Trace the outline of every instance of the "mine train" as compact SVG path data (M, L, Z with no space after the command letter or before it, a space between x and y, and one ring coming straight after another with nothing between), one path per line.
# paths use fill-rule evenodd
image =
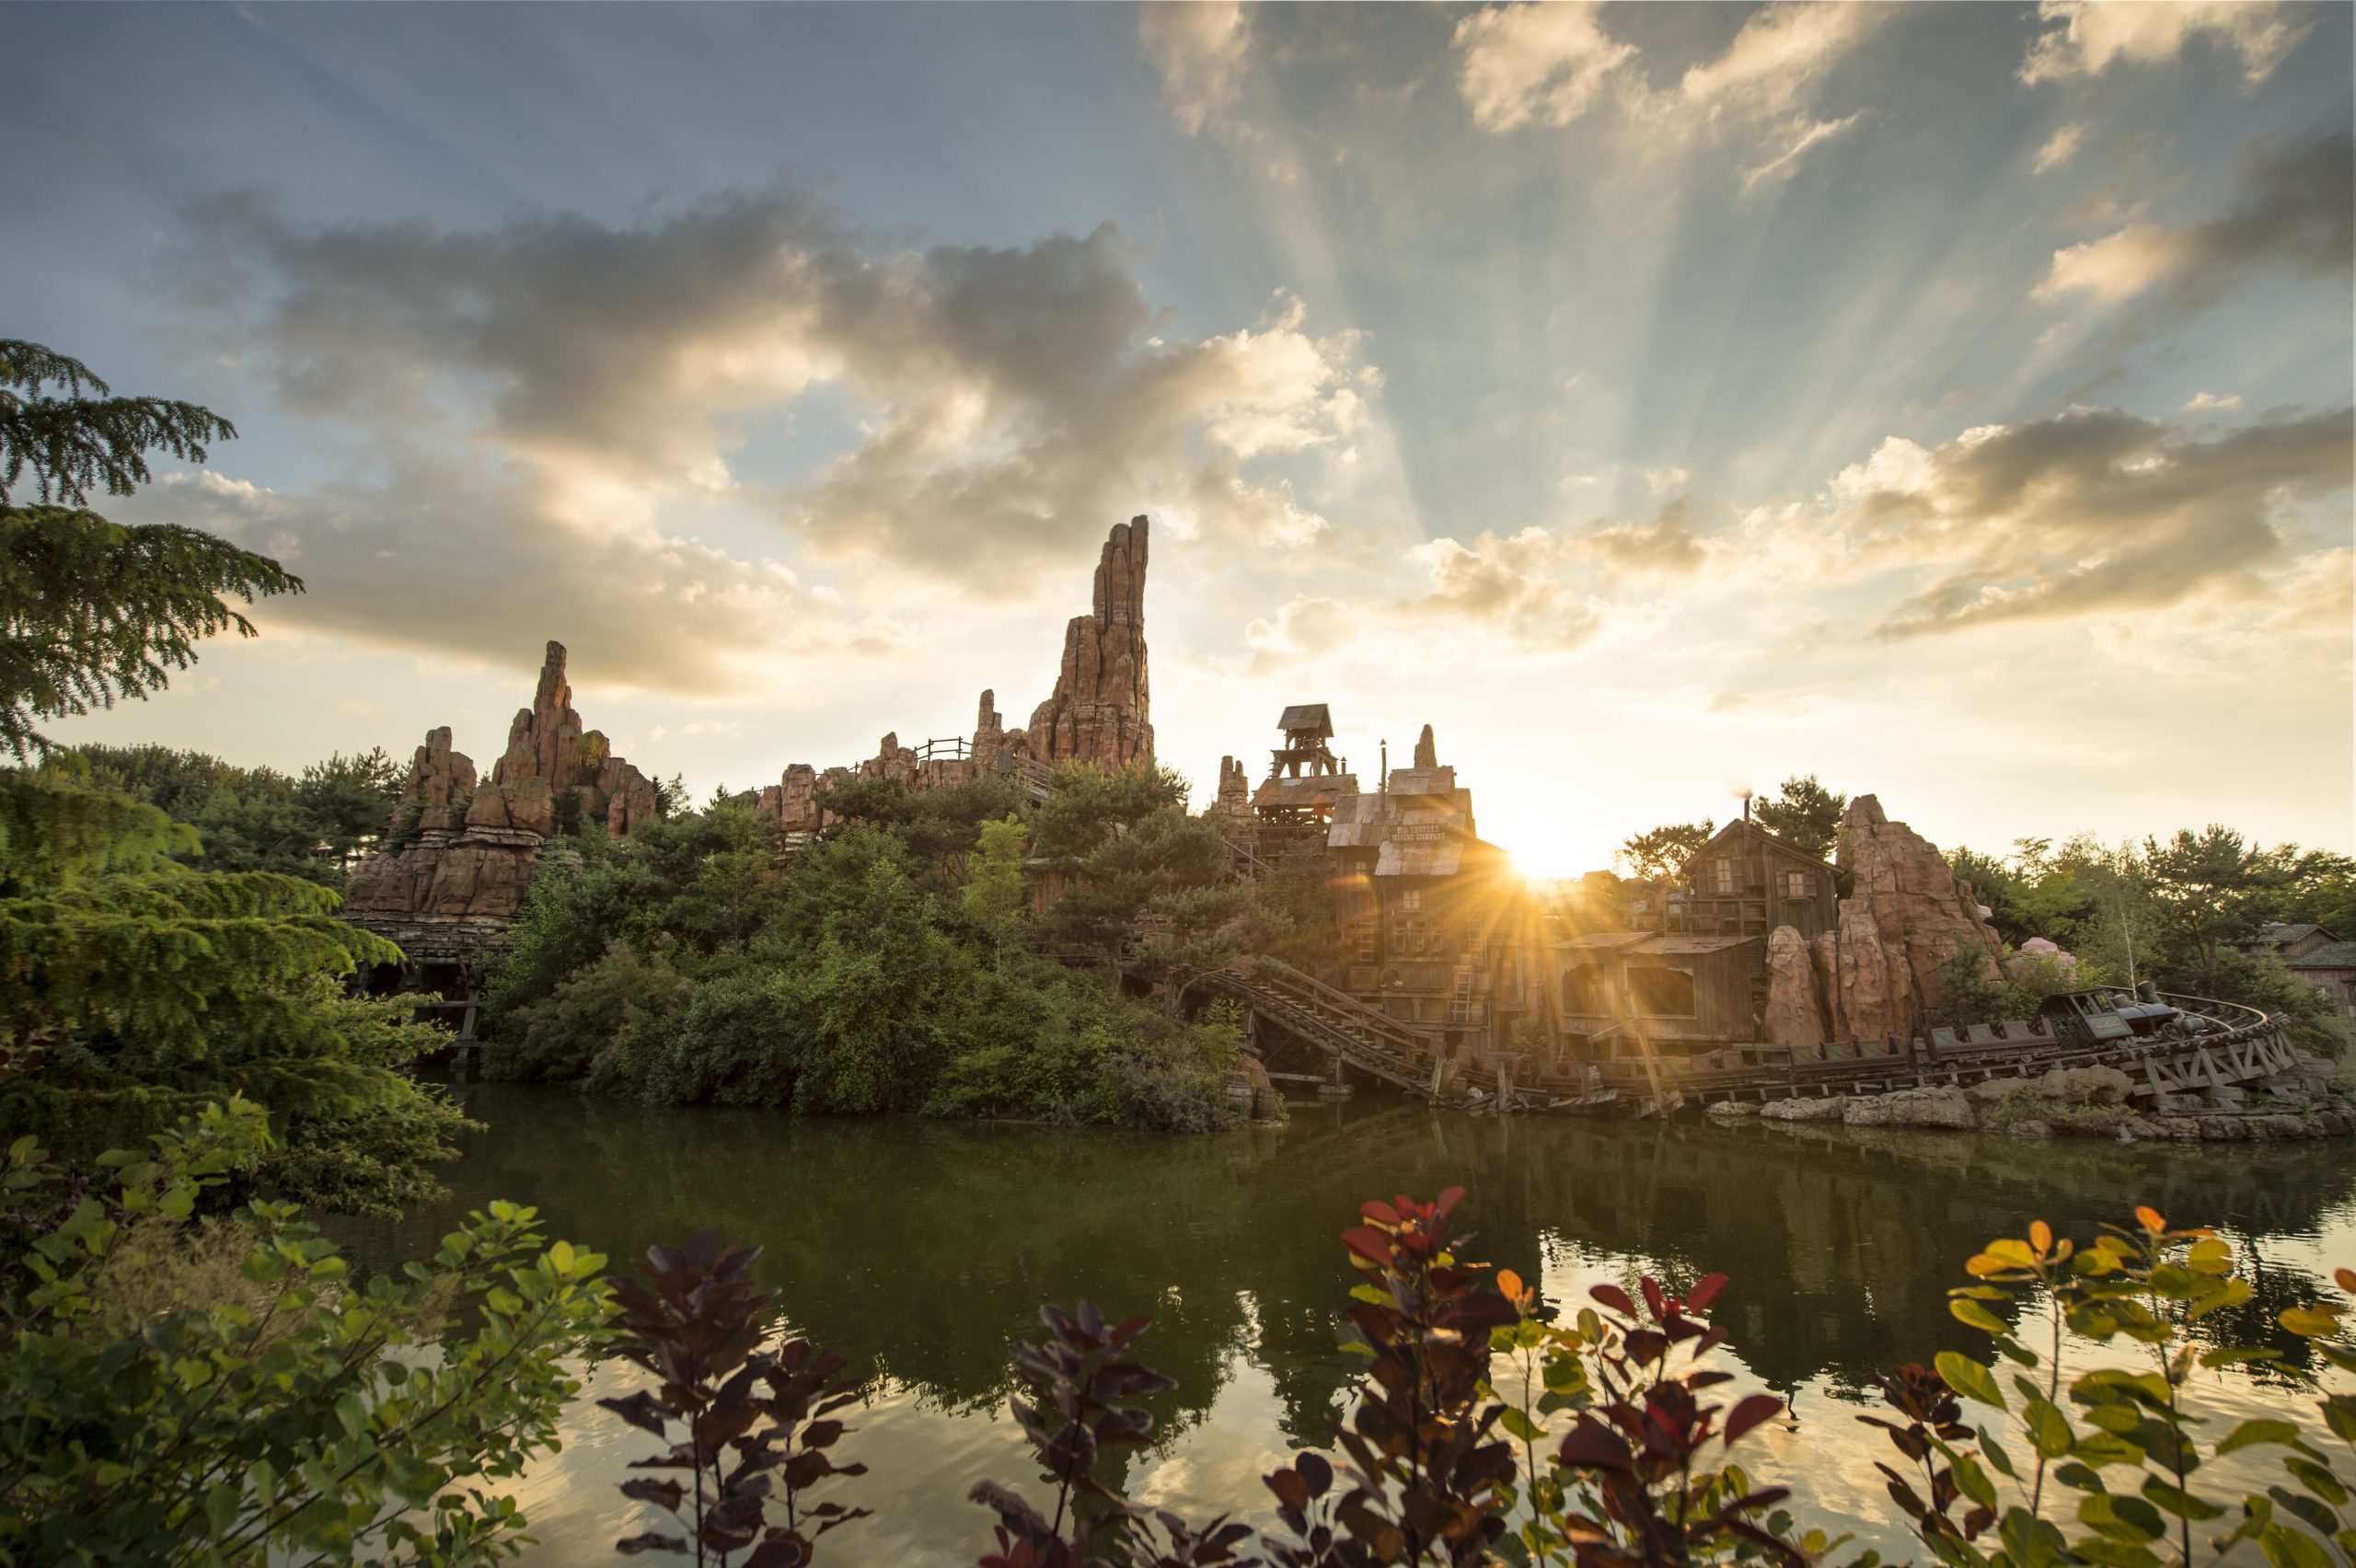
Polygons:
M2052 995L2040 1005L2037 1018L2043 1032L2063 1044L2085 1047L2135 1039L2174 1038L2207 1031L2212 1021L2165 1002L2153 983L2146 981L2132 991L2109 988L2085 989Z

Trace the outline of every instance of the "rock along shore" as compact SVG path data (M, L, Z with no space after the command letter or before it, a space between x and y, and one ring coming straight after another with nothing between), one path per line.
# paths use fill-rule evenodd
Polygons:
M1936 1085L1880 1094L1802 1097L1769 1101L1724 1101L1708 1106L1707 1116L1719 1123L1755 1119L1767 1123L1975 1131L2018 1137L2095 1136L2125 1141L2252 1141L2345 1136L2356 1132L2356 1107L2338 1091L2334 1064L2303 1057L2297 1069L2255 1086L2255 1093L2230 1088L2212 1091L2197 1103L2182 1100L2148 1109L2129 1103L2137 1084L2127 1073L2110 1066L2055 1068L2038 1077L2001 1078L1965 1085Z

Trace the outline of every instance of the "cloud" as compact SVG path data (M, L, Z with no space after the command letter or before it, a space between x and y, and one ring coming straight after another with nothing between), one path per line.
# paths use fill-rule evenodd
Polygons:
M1239 0L1159 0L1138 7L1139 38L1162 77L1164 100L1188 135L1196 134L1234 102L1250 44L1247 18Z
M2199 392L2183 406L2186 411L2227 410L2239 408L2243 401L2241 396L2233 394L2218 395L2203 391Z
M1690 505L1681 499L1669 503L1650 522L1600 525L1571 541L1575 551L1617 576L1689 576L1701 571L1708 562L1712 546L1692 527Z
M1134 276L1135 248L1112 226L1011 248L886 246L791 185L723 192L617 226L577 213L525 215L471 229L413 221L306 226L251 196L220 201L191 215L175 272L184 289L217 302L295 407L404 432L455 405L465 411L436 436L488 449L535 476L531 506L593 537L643 532L665 505L717 496L769 506L824 558L958 583L1025 582L1036 568L1089 548L1113 519L1183 504L1201 532L1239 543L1292 544L1323 525L1266 466L1346 446L1376 378L1356 363L1356 334L1311 335L1300 302L1280 295L1257 324L1195 340L1172 335ZM750 430L823 391L848 403L858 427L834 452L783 476L743 477Z
M1459 85L1476 124L1497 133L1532 124L1563 126L1610 107L1653 144L1712 135L1777 149L1775 156L1745 170L1742 190L1792 175L1805 153L1855 126L1862 112L1819 119L1808 107L1821 78L1885 20L1884 8L1865 5L1775 3L1752 12L1721 54L1688 66L1672 88L1657 89L1646 79L1636 46L1611 37L1596 6L1578 4L1509 5L1477 11L1460 21L1454 33Z
M1896 640L1988 624L2146 612L2212 595L2258 595L2264 572L2280 569L2292 553L2280 519L2296 503L2347 490L2356 448L2356 412L2273 416L2205 441L2170 424L2115 409L2075 409L2047 420L1971 429L1932 449L1897 436L1832 478L1814 506L1756 514L1746 524L1746 548L1822 582L1854 582L1895 571L1911 582L1869 623L1872 635Z
M2018 75L2030 84L2101 75L2116 63L2152 65L2176 61L2198 37L2238 56L2246 83L2262 83L2308 30L2312 23L2295 17L2289 8L2255 0L2174 0L2165 4L2119 4L2105 0L2042 0L2038 15L2046 29L2033 40Z
M2247 156L2243 173L2244 198L2231 212L2212 220L2178 227L2132 223L2106 236L2059 250L2035 294L2048 302L2077 293L2109 305L2150 293L2158 314L2181 318L2205 308L2245 275L2269 267L2345 281L2356 238L2356 222L2351 222L2351 186L2356 186L2356 160L2348 133L2336 133L2292 144L2261 144Z
M745 686L787 647L823 649L842 633L840 604L774 561L743 561L695 541L645 529L587 536L549 511L534 476L514 465L488 466L476 459L400 456L383 482L337 481L303 494L283 494L209 471L167 475L156 488L121 504L127 516L151 515L208 529L250 548L274 548L307 584L305 594L268 601L268 621L381 646L461 654L523 670L537 666L546 640L562 640L597 683L703 694Z
M1788 178L1796 171L1797 161L1811 148L1854 127L1864 116L1860 110L1836 121L1798 121L1790 128L1790 139L1783 151L1769 162L1747 170L1742 178L1742 189L1747 194L1763 182Z
M2033 161L2034 173L2043 174L2067 164L2082 147L2087 127L2081 122L2070 122L2062 125L2041 145Z
M1460 20L1452 40L1459 53L1459 84L1477 125L1499 133L1534 122L1558 126L1569 124L1597 106L1616 72L1636 57L1636 47L1609 38L1600 26L1600 6L1569 0L1561 4L1506 6L1474 12Z

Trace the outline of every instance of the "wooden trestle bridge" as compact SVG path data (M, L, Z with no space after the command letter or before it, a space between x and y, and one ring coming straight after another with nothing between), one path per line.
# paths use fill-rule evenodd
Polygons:
M2052 1069L2105 1066L2124 1070L2134 1082L2130 1097L2155 1109L2295 1072L2301 1061L2280 1020L2247 1006L2185 996L2165 996L2179 1017L2162 1033L2113 1041L2076 1043L2024 1024L1935 1032L1931 1038L1888 1043L1882 1051L1819 1059L1776 1046L1741 1045L1694 1057L1665 1055L1643 1048L1621 1060L1530 1073L1520 1061L1451 1057L1444 1042L1287 964L1263 958L1244 966L1179 972L1169 982L1173 1005L1193 997L1229 998L1245 1009L1256 1040L1272 1029L1340 1074L1345 1068L1439 1104L1538 1113L1611 1109L1649 1116L1716 1101L1880 1094L1905 1089L2032 1078ZM1277 1078L1305 1080L1308 1075L1276 1073Z

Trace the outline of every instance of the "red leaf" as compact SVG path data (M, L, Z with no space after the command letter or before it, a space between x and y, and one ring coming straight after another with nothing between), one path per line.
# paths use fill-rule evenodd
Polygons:
M1657 1281L1649 1274L1640 1278L1640 1287L1648 1309L1655 1320L1661 1319L1665 1310L1665 1296Z
M1392 1248L1388 1239L1369 1228L1358 1227L1343 1233L1341 1239L1346 1250L1378 1264L1388 1264L1392 1259Z
M1434 1217L1444 1217L1466 1196L1466 1190L1460 1186L1452 1186L1443 1191L1433 1206Z
M1729 1447L1760 1424L1775 1417L1784 1409L1784 1400L1769 1392L1750 1395L1738 1402L1727 1420L1724 1441Z
M1392 1205L1379 1199L1366 1201L1361 1205L1361 1216L1366 1219L1386 1225L1396 1226L1402 1223L1401 1216Z
M1696 1313L1706 1311L1724 1290L1728 1283L1727 1275L1720 1273L1715 1273L1704 1276L1696 1284L1687 1297L1687 1309Z
M1634 1304L1625 1292L1615 1286L1606 1284L1592 1286L1589 1293L1592 1298L1624 1316L1634 1316L1635 1312Z

